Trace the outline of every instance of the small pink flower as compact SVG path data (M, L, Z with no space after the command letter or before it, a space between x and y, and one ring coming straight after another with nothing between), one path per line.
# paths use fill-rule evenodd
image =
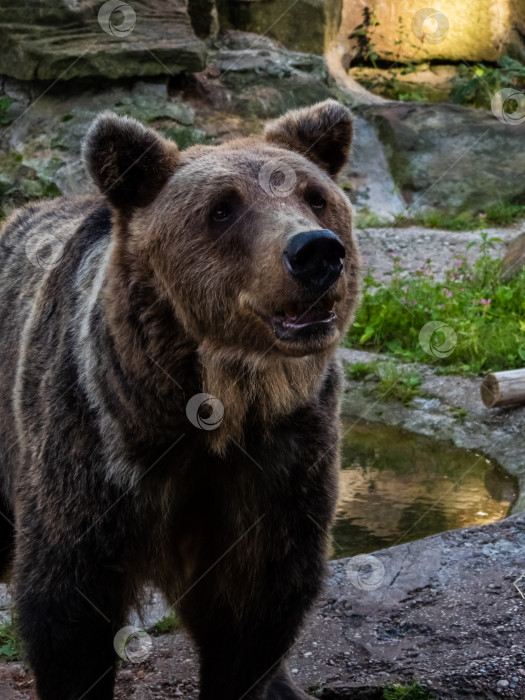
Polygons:
M429 310L426 306L424 310L425 312L429 312Z
M407 303L406 298L403 298L402 301L403 304L406 304Z
M485 306L486 306L490 305L491 301L491 299L486 299L482 298L481 300L481 304Z
M452 297L453 295L453 293L449 291L447 293L449 297Z
M480 218L486 218L487 216L487 214L485 213L479 213L478 216Z
M457 259L455 264L458 266L461 266L463 263L463 261L458 259Z
M446 306L443 304L441 304L440 307L442 309Z

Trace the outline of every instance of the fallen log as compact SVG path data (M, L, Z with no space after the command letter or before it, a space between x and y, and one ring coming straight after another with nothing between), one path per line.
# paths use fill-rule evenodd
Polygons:
M491 373L487 374L483 380L480 391L482 400L485 406L490 408L508 405L525 404L525 368L521 369Z

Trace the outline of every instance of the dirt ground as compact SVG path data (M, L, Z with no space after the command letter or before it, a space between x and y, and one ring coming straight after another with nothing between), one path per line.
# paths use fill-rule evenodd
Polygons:
M382 686L417 679L436 698L509 698L524 699L525 695L525 648L522 643L525 619L525 516L521 514L491 525L448 532L356 558L332 562L325 592L318 601L298 641L290 653L289 666L299 685L318 697L347 699L381 698ZM151 651L142 663L126 663L118 673L116 700L166 700L178 697L196 700L198 696L197 666L195 653L186 633L179 631L153 638ZM5 663L0 666L0 700L36 700L32 676L18 664Z
M362 256L364 270L371 272L378 281L388 281L393 265L393 258L398 256L400 265L407 275L423 268L427 259L431 260L435 276L439 280L444 279L446 271L453 268L455 260L464 256L472 263L480 254L479 243L481 239L480 232L453 232L412 226L407 228L381 228L357 229L356 233ZM489 238L499 238L502 242L494 242L489 252L492 257L503 257L507 243L519 235L522 229L520 225L515 226L484 229ZM475 244L469 248L469 244Z

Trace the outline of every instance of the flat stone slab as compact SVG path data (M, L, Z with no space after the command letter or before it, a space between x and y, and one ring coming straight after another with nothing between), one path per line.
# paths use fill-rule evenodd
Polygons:
M381 698L383 686L417 679L437 699L521 698L525 696L525 532L525 515L517 515L491 525L451 531L363 556L331 562L328 582L289 658L289 666L299 685L318 697L329 699ZM165 700L180 697L196 700L198 696L198 667L195 649L187 635L181 630L153 638L151 651L144 662L124 664L118 675L115 700ZM5 663L0 666L0 700L36 700L32 675L18 663ZM145 627L157 620L162 608L157 599L146 614Z
M79 3L56 0L51 3L42 3L38 0L29 0L23 3L5 2L0 10L0 31L3 41L3 50L0 55L0 73L23 80L68 80L79 77L98 76L117 78L132 76L172 75L185 71L199 71L204 67L206 52L205 45L194 33L184 0L142 0L131 3L114 3L124 8L123 12L109 3L102 3L91 0ZM98 14L104 6L107 11Z

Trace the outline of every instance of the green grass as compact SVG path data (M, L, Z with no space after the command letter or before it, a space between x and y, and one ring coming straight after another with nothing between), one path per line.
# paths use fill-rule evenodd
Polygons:
M374 375L376 371L377 367L377 363L357 362L358 363L348 364L345 367L345 371L349 379L356 380L361 380L370 375Z
M359 362L345 365L345 372L349 379L356 381L360 381L366 378L375 382L374 391L378 399L397 400L407 407L411 404L413 398L424 395L421 390L422 378L420 374L408 368L398 369L393 362L376 362L370 363Z
M0 624L0 657L4 657L12 661L20 660L22 654L21 649L21 644L15 627L13 621L9 620Z
M403 219L395 222L397 227L409 224L416 224L428 228L455 231L467 231L480 230L488 225L497 226L507 226L525 218L525 206L508 202L501 202L487 208L484 212L479 212L475 214L471 212L464 212L456 214L452 214L435 210L430 211L409 220Z
M414 681L408 685L394 685L384 689L383 692L383 700L432 700L432 698L426 689L422 687L418 682Z
M434 210L415 218L412 222L428 228L456 231L476 230L485 224L484 219L470 213L452 214L444 213L438 210Z
M12 98L3 95L0 99L0 126L6 126L11 123L12 119L7 113L10 106L14 101Z
M436 210L431 210L419 215L407 218L399 217L392 223L374 214L365 207L357 212L356 225L358 229L374 228L390 226L394 228L400 228L414 225L418 225L426 228L455 231L480 231L488 225L495 226L508 226L525 218L525 205L506 202L501 202L486 208L485 211L476 213L470 212L464 212L453 214Z
M148 629L148 633L154 636L171 633L180 627L180 621L177 615L171 614L165 616L155 623L152 627Z
M485 213L486 215L485 222L495 225L508 225L525 218L525 206L521 205L504 202L488 207Z
M376 395L381 398L398 400L405 406L409 406L415 397L423 395L421 391L422 377L416 372L407 369L399 370L394 363L382 363L378 365L379 384L376 388Z
M380 284L372 276L366 277L362 304L347 337L346 344L350 347L385 352L408 361L418 361L446 369L448 374L455 372L478 374L482 372L519 368L525 365L525 270L504 284L499 279L501 263L489 256L490 247L498 239L490 239L483 233L480 240L481 256L474 266L469 266L464 258L457 260L454 268L447 273L445 283L434 280L431 261L427 261L421 270L407 279L401 276L402 270L396 257L393 274L388 284ZM432 320L438 328L426 339L426 352L420 342L420 330Z

